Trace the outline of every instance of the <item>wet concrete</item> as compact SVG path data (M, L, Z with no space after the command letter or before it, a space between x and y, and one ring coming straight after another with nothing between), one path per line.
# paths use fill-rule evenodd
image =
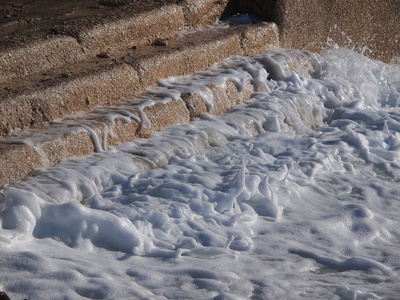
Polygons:
M285 48L302 49L319 52L321 49L337 45L362 52L369 57L387 62L397 62L400 52L400 0L357 0L353 1L343 0L253 0L237 0L237 10L244 13L249 13L276 23L279 27L281 46Z

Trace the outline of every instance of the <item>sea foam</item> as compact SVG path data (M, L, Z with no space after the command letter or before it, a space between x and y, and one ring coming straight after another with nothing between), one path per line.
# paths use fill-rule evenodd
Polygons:
M304 51L278 49L252 58L233 57L208 70L188 77L164 79L149 91L158 95L159 99L178 99L183 92L204 89L203 99L210 109L214 101L207 91L206 84L232 80L240 90L243 80L251 79L255 92L249 102L240 104L222 117L203 114L189 124L169 128L153 134L147 139L140 139L111 148L99 146L99 152L88 157L64 160L52 169L35 171L31 177L2 189L2 211L0 215L1 283L5 291L14 298L125 299L189 299L300 299L395 299L399 292L399 205L400 85L399 66L374 61L348 50L338 49L315 54Z

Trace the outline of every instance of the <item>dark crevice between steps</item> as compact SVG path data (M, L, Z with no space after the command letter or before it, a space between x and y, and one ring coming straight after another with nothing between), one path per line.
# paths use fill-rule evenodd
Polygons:
M273 22L278 24L282 23L281 6L280 1L276 0L230 0L221 15L221 20L229 18L236 15L248 14L254 16L267 22Z

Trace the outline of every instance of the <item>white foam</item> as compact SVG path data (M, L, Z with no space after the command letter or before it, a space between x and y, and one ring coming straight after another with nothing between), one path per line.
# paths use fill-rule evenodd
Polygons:
M400 232L398 226L400 208L398 198L400 128L398 103L400 87L399 66L380 63L346 50L337 49L318 55L305 52L281 49L251 58L234 57L207 71L188 77L162 80L148 92L154 96L148 104L176 99L184 92L199 92L211 84L224 85L229 79L241 90L245 81L250 79L256 90L251 100L236 107L224 116L202 115L191 123L154 133L150 137L108 149L98 141L103 151L88 157L65 160L52 169L35 171L29 179L3 189L0 237L0 283L11 298L128 299L136 298L247 299L336 299L395 299L399 292L399 254ZM129 114L110 111L110 122L117 118L132 118ZM205 94L204 101L210 105L213 99ZM144 126L146 118L143 112L140 119ZM155 169L144 170L145 165Z

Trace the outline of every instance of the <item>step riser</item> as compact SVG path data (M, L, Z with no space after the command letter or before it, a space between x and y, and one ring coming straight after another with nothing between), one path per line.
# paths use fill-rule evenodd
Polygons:
M26 128L56 119L67 115L86 110L99 105L106 105L111 104L122 98L133 94L142 88L137 72L130 65L119 65L110 70L92 74L88 76L78 76L74 79L60 83L53 87L35 91L15 97L11 97L0 102L0 135L5 136L15 128Z
M76 36L78 41L86 55L90 56L94 56L102 52L113 52L129 48L140 45L151 43L158 38L166 38L184 30L184 17L182 8L176 5L168 5L150 12L141 14L131 19L119 21L98 26L90 30L81 31L79 29L71 34Z
M29 42L21 48L13 47L14 48L0 50L0 82L2 82L15 78L27 76L27 75L59 67L65 64L77 62L85 58L82 48L76 40L75 38L67 36L46 36L41 39Z

